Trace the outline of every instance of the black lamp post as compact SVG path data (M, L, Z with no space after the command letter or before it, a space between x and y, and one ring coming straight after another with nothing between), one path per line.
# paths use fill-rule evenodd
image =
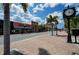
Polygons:
M68 21L68 35L67 40L68 38L67 42L70 43L72 42L71 38L70 27L70 18L75 16L76 12L76 11L75 7L70 8L69 6L65 9L64 9L63 13L63 17L67 19Z
M70 18L67 18L68 22L68 35L67 40L68 38L67 42L71 43L72 42L70 30Z

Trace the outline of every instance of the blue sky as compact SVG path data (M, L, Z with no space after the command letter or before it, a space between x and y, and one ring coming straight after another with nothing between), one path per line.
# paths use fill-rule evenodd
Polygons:
M52 16L56 16L57 14L58 18L59 16L58 23L59 21L58 28L64 28L64 22L62 14L64 8L65 8L69 5L72 7L72 6L76 7L77 12L78 10L77 14L79 14L79 4L77 3L67 3L69 4L66 3L29 3L28 6L29 4L27 12L25 14L20 3L15 3L17 4L12 4L10 10L10 19L11 21L15 21L25 23L29 23L30 25L31 21L35 21L40 23L38 24L45 24L46 22L46 17L48 17L51 13ZM3 19L3 15L4 17L3 13L3 9L0 3L0 19Z

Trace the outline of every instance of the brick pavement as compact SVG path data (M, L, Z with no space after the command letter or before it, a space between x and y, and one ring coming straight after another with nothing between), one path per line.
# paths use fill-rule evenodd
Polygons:
M16 42L11 45L13 49L14 48L15 50L15 48L24 53L25 54L30 55L34 55L45 54L58 55L71 55L73 52L78 53L79 53L79 49L77 45L76 47L77 44L73 44L69 43L66 42L67 38L67 34L63 31L64 32L59 32L57 33L61 35L56 36L52 36L49 34L42 35L31 38L28 40L24 40L17 42Z
M67 41L67 34L63 31L64 32L59 32L57 33L61 35L56 36L52 36L49 34L42 35L34 37L31 38L27 40L27 39L15 42L11 44L11 49L16 49L25 54L30 55L41 55L39 54L44 55L44 54L49 55L49 54L52 55L72 55L73 52L78 53L79 53L79 49L78 44L73 44L65 42Z

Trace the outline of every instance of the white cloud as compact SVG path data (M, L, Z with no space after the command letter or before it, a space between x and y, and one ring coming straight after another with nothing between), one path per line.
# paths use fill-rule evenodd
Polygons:
M39 22L41 22L43 20L39 17L35 17L35 15L32 19L32 21Z
M12 4L11 7L13 11L15 8L16 12L19 12L24 13L24 12L21 5L16 6L18 5L15 4Z
M42 20L40 24L46 24L47 23L47 19L45 18L46 19Z
M56 6L57 5L59 4L53 3L46 3L44 4L39 4L34 8L33 9L34 14L35 13L39 11L43 11L45 9L43 8L51 7L52 8Z
M13 21L14 21L14 17L10 17L10 20Z
M28 16L25 18L32 18L33 16L28 9L26 16Z
M55 12L48 14L47 17L50 15L54 16L58 16L60 20L61 18L62 20L62 12L59 12L55 11Z
M50 3L48 4L50 7L54 7L58 5L57 3Z
M10 16L11 21L26 22L26 18L25 17L27 17L26 13L24 13L24 10L22 9L22 6L20 4L19 5L13 4L11 5L11 9L10 12L11 12L11 14L13 14L12 16ZM14 13L14 14L13 13Z
M29 3L29 5L28 3L29 7L33 7L34 5L34 3Z
M33 12L36 13L38 11L43 11L44 10L41 6L40 8L38 4L34 9L33 7Z
M18 15L24 16L24 14L26 14L23 9L21 5L22 4L15 5L17 4L12 4L11 7L11 12L14 12Z
M61 19L58 19L59 24L60 23L61 23L65 22Z
M25 17L27 20L26 21L27 23L31 23L31 21L34 21L40 23L42 22L42 19L41 18L36 16L32 14L31 14L29 10L27 10L27 15L26 13Z
M16 15L13 16L9 18L11 19L9 20L19 22L26 23L26 19L23 17Z

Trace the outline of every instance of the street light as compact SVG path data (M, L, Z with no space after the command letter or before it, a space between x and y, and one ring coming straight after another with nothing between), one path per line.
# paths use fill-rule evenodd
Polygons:
M67 19L68 21L68 37L66 38L68 38L67 42L70 43L72 42L71 38L70 27L70 18L75 16L76 12L75 7L70 8L69 6L65 9L64 9L63 13L63 17Z

